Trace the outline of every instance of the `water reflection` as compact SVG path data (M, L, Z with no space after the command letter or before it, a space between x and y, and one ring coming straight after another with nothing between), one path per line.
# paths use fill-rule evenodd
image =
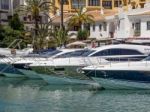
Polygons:
M125 111L132 112L143 112L150 111L149 107L150 99L150 90L138 90L134 91L128 90L122 90L118 91L114 90L99 90L92 87L94 86L86 85L49 85L45 82L41 80L16 79L12 79L8 78L0 77L0 112L102 112L127 112Z

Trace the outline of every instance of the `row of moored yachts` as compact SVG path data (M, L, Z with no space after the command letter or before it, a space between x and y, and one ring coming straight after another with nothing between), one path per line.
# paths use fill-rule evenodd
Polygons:
M109 45L101 47L89 49L63 49L55 50L41 54L35 55L31 54L24 56L17 56L13 57L9 56L5 57L1 57L0 62L0 74L9 77L15 78L24 77L38 79L42 79L50 84L88 84L99 83L101 87L108 89L133 89L137 88L144 89L150 89L150 56L149 58L150 50L150 46L139 45L121 44L116 45Z

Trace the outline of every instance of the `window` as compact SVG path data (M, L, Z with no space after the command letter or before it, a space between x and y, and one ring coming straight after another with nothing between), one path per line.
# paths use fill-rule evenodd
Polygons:
M135 23L135 30L140 30L140 23Z
M105 22L104 21L103 26L104 31L107 31L107 23Z
M100 6L100 0L89 0L88 3L89 6Z
M95 24L93 24L93 31L95 31Z
M123 49L119 48L121 49L117 48L113 48L115 49L106 49L98 52L92 55L93 56L103 56L116 55L141 55L142 53L136 50L130 49Z
M107 48L106 50L100 51L92 55L93 56L105 56L109 55L109 50Z
M57 58L61 58L74 57L80 57L87 56L93 52L95 51L91 50L76 50L78 51L74 51L67 53L65 53L56 57Z
M103 1L102 5L103 5L104 8L111 9L112 7L112 1Z
M122 2L117 0L117 1L114 2L114 6L117 7L119 7L122 3Z
M28 16L29 21L33 20L32 19L31 15L28 15Z
M22 20L27 21L27 17L26 16L22 18L24 19Z
M100 23L99 25L99 31L103 30L102 29L102 25Z
M150 21L147 21L147 30L150 30Z
M54 51L48 52L47 52L42 56L48 57L53 56L63 51L55 50Z
M63 0L63 4L66 5L70 4L69 3L69 0ZM61 0L59 0L60 5L61 4ZM53 0L53 2L54 2L54 1Z
M132 23L132 29L134 29L134 23Z
M150 61L150 56L148 56L148 57L143 60L147 61Z
M84 0L72 0L72 8L74 8L78 9L84 7L85 7L86 3L86 1Z
M121 51L121 55L142 55L142 53L136 50L130 49L120 49Z
M69 3L69 1L67 0L63 0L64 5L68 5Z
M9 2L10 4L9 0L1 0L1 9L8 10L9 8Z

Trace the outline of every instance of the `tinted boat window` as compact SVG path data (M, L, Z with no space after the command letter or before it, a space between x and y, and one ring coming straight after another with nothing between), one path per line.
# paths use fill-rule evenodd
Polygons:
M150 61L150 56L146 57L148 58L142 59L145 61Z
M23 57L49 57L57 54L58 53L62 52L63 51L56 50L55 51L47 52L48 53L35 54L29 54L26 56Z
M103 56L116 55L141 55L142 53L136 50L130 49L121 49L115 48L117 49L108 49L100 51L92 55L93 56Z
M56 58L60 58L73 57L80 57L87 56L91 53L95 51L93 50L77 50L79 51L75 51L63 54L56 57Z
M49 52L44 55L47 56L52 56L57 54L63 51L56 50L55 51Z

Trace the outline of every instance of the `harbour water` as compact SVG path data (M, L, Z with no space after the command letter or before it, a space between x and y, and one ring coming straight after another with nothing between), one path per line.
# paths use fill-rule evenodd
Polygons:
M0 112L150 112L149 103L150 105L150 90L101 90L95 89L95 87L88 85L49 85L43 81L41 80L32 80L17 78L19 79L12 79L8 78L0 77Z

